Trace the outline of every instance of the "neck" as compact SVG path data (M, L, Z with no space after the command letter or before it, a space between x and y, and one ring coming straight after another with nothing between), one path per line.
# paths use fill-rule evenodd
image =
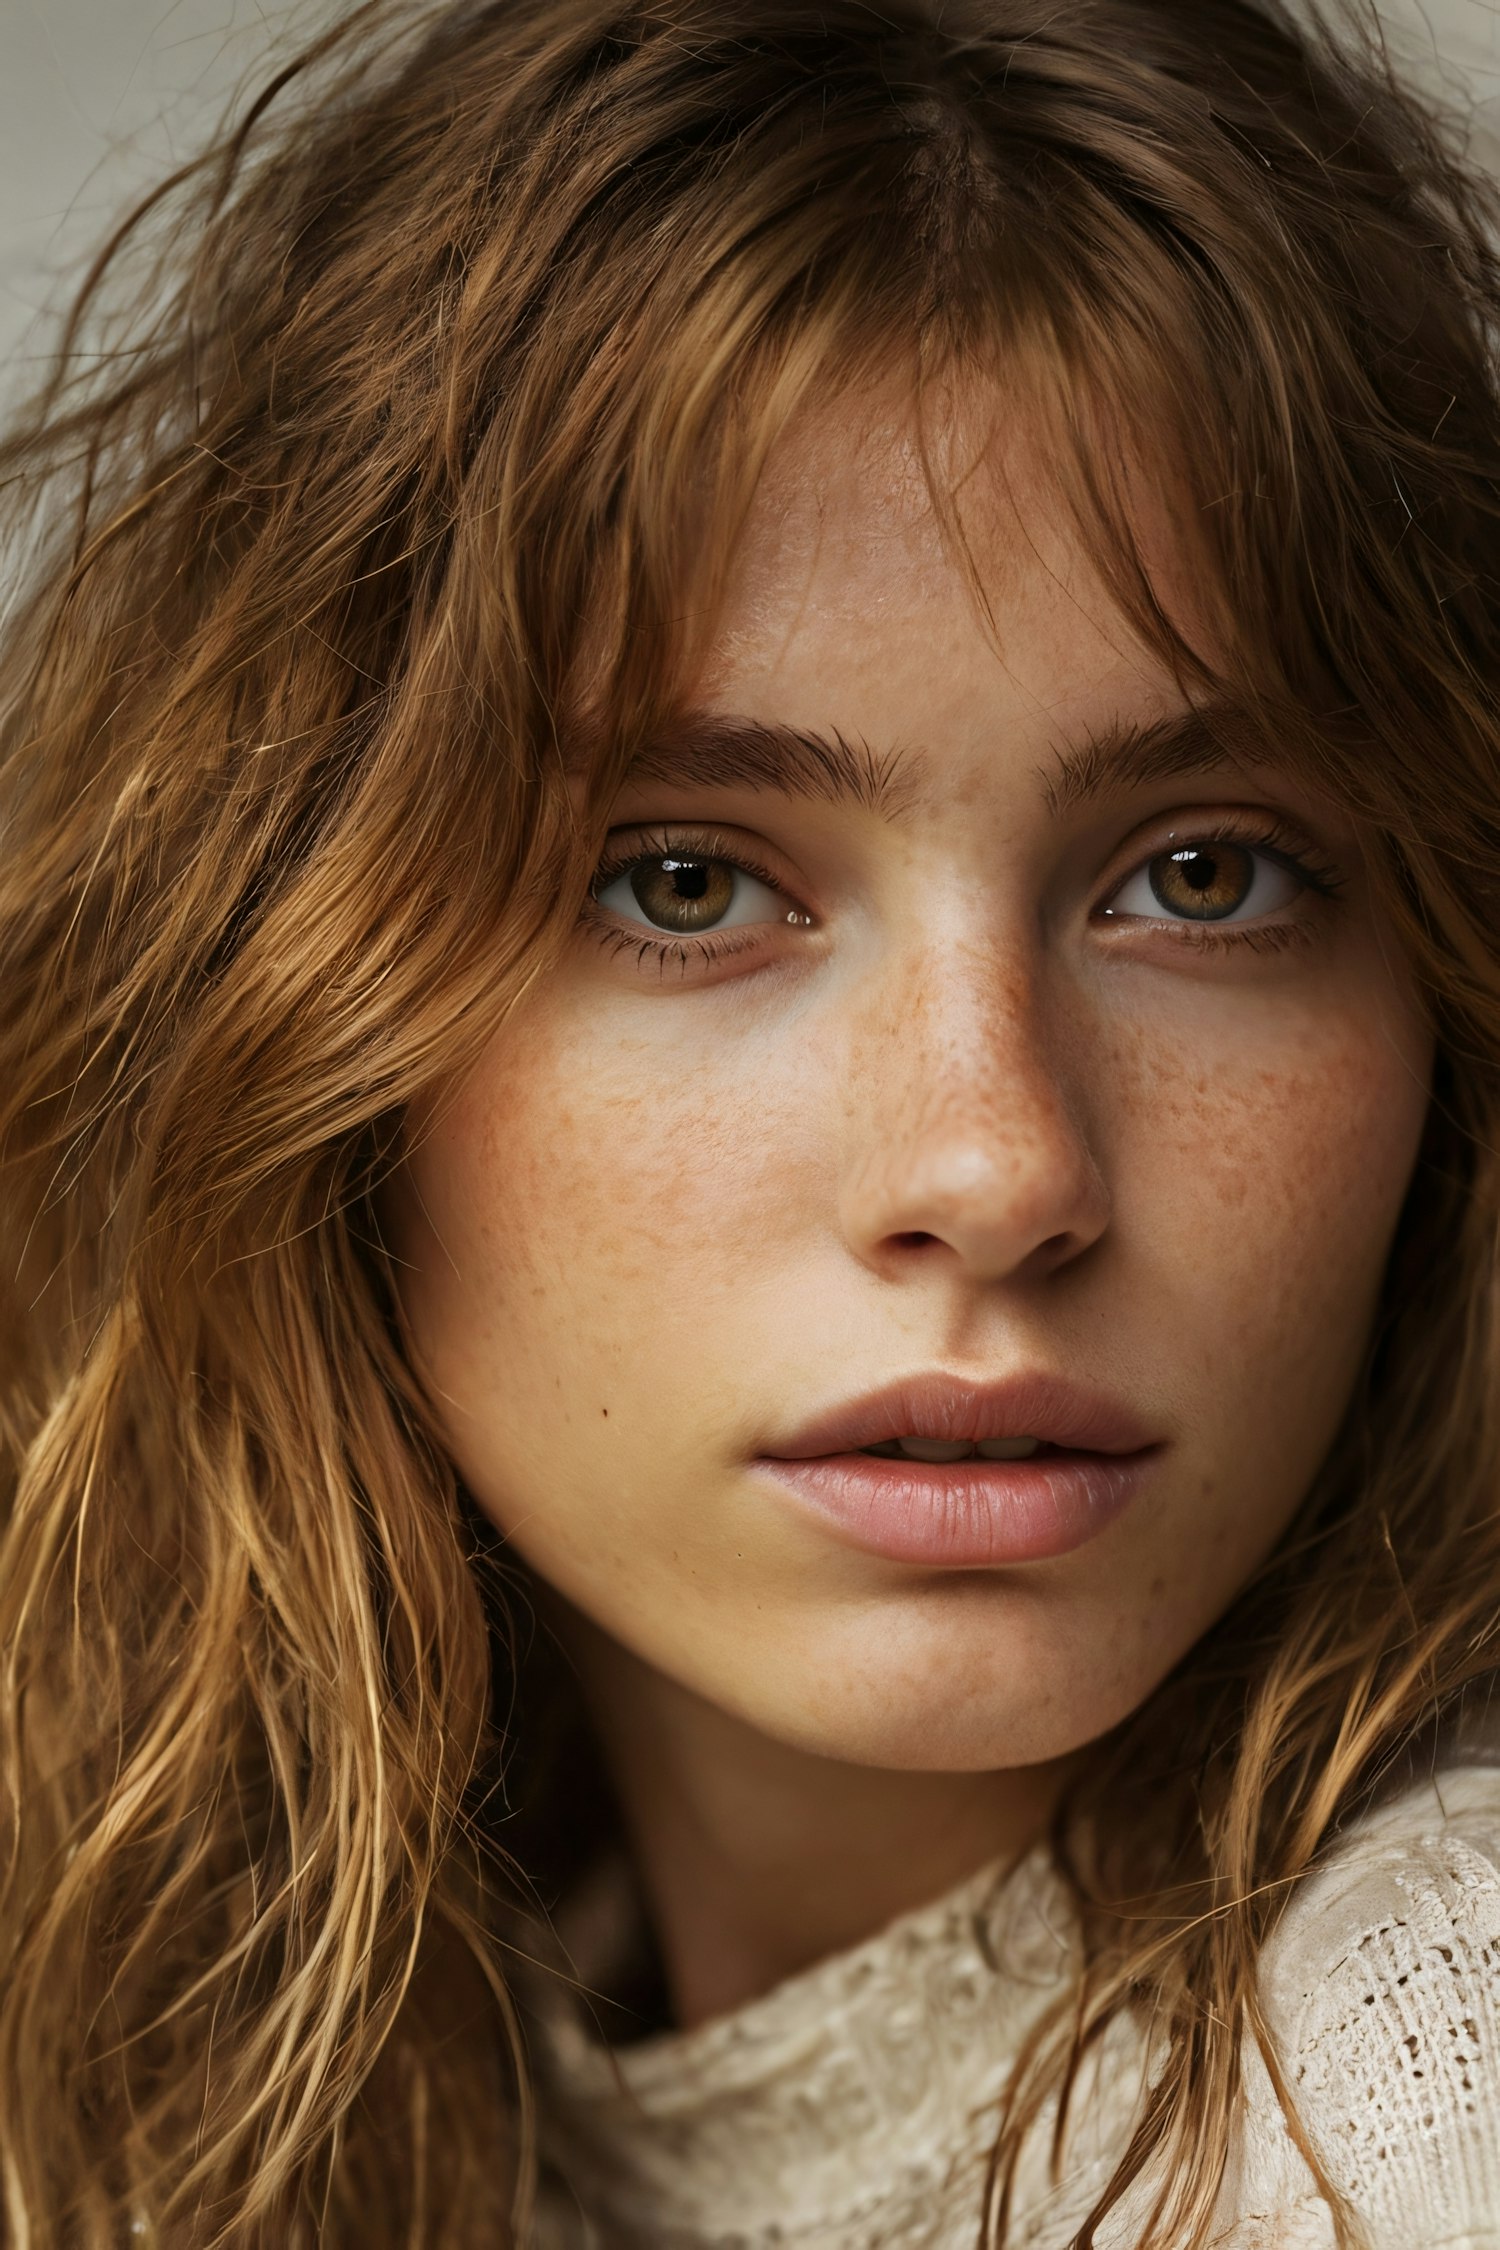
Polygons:
M845 1763L778 1741L660 1674L572 1612L557 1623L578 1675L622 1807L678 2024L684 2029L732 2010L820 1959L856 1944L902 1913L935 1898L995 1858L1018 1859L1040 1836L1071 1763L987 1772L909 1772Z

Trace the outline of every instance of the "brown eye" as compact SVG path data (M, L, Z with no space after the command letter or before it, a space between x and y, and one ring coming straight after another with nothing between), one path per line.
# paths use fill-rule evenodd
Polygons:
M1233 913L1248 901L1256 879L1256 856L1243 845L1223 841L1192 845L1155 857L1147 870L1151 892L1160 906L1170 913L1202 920L1218 920Z
M1126 879L1103 910L1109 919L1169 920L1180 922L1258 921L1289 909L1309 886L1309 879L1281 852L1221 839L1204 839L1183 843L1153 856Z
M638 928L654 930L687 939L742 925L782 922L806 926L810 919L794 908L769 876L710 849L694 850L686 839L680 848L639 853L602 871L592 892L596 904Z
M660 856L638 862L629 872L629 890L645 915L655 926L680 934L692 934L711 928L728 910L734 896L735 871L724 861Z

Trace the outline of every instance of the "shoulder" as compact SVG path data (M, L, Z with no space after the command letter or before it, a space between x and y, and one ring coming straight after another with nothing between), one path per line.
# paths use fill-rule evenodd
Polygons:
M1408 1790L1343 1836L1299 1890L1263 1956L1260 1989L1299 2122L1381 2250L1500 2250L1500 1763L1451 1768Z

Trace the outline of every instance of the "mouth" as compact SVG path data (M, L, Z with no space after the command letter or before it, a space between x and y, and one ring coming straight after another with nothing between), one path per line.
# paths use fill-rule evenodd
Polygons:
M908 1376L817 1413L763 1448L767 1457L803 1459L860 1452L932 1462L958 1460L972 1452L985 1459L1022 1459L1043 1451L1081 1451L1111 1455L1132 1453L1158 1442L1162 1434L1127 1404L1095 1386L1037 1368L994 1381L978 1382L935 1371Z
M904 1436L861 1447L859 1451L871 1457L909 1459L938 1465L975 1457L994 1460L1034 1458L1039 1452L1059 1450L1034 1437L990 1437L971 1442Z
M1163 1437L1128 1406L1087 1385L1038 1371L983 1385L936 1373L907 1378L822 1413L768 1446L754 1464L840 1541L889 1560L948 1569L995 1568L1050 1559L1090 1542L1119 1516L1145 1484L1165 1448Z

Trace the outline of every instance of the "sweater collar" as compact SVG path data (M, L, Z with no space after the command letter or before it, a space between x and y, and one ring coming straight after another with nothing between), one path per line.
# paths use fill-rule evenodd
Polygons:
M863 2208L887 2217L907 2203L917 2215L961 2173L971 2173L976 2212L1000 2094L1022 2043L1077 1964L1075 1925L1044 1846L1013 1866L992 1862L937 1900L901 1916L867 1941L815 1964L740 2008L686 2032L661 2034L610 2050L591 2019L585 1988L607 1986L629 1912L628 1876L614 1870L601 1894L615 1921L614 1939L571 1947L576 1984L559 1974L534 1975L528 2000L543 2149L604 2241L682 2250L796 2239L805 2229L857 2230Z

